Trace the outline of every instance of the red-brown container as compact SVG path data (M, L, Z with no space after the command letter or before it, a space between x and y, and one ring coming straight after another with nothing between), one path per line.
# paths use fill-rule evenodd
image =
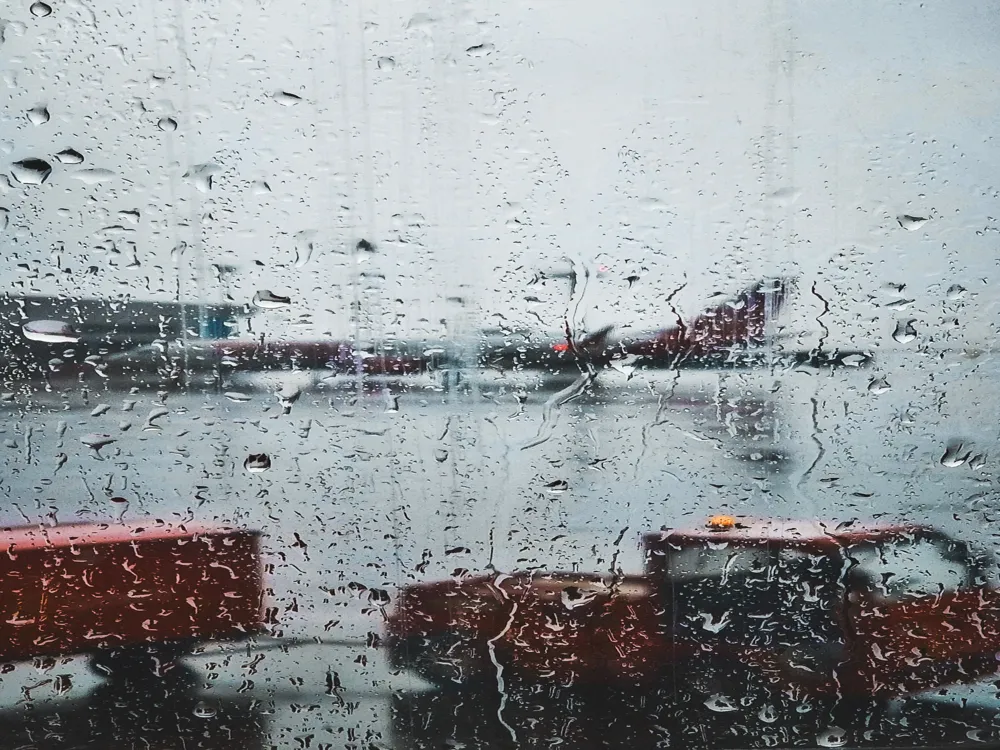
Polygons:
M262 576L257 533L236 528L158 524L81 524L50 527L33 526L0 529L0 661L14 661L40 656L80 653L145 643L188 643L213 639L238 639L262 630Z

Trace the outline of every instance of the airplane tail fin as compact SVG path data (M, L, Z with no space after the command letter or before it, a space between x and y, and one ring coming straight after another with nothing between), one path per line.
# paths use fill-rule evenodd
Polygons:
M732 298L708 308L687 324L680 322L675 326L624 343L622 348L625 353L658 360L665 357L671 362L717 354L735 347L746 348L764 344L768 331L768 324L778 316L786 303L793 286L793 280L786 278L764 279Z
M764 344L768 329L768 324L780 314L791 292L793 280L786 278L775 278L761 281L731 299L708 309L688 324L685 339L691 354L698 355L736 346L752 346Z

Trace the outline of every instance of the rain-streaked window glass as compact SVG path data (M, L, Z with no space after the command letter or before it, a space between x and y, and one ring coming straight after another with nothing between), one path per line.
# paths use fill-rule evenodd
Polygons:
M755 573L762 574L771 562L772 553L766 546L745 548L723 544L682 548L673 553L669 575L671 580L718 578L721 585L730 577Z
M880 544L860 544L849 548L848 552L855 566L850 572L866 585L870 591L886 598L917 598L935 594L942 591L953 591L966 586L969 582L969 571L967 555L961 546L944 540L922 537L885 540Z
M506 0L496 3L395 0L8 0L0 19L0 748L216 748L965 747L1000 742L1000 584L998 550L997 254L1000 159L1000 10L985 0L822 2L814 0Z

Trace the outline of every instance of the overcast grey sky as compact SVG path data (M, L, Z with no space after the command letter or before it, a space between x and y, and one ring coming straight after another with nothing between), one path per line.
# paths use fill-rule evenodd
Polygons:
M998 14L989 2L821 2L814 0L730 0L713 2L552 0L490 2L279 2L100 1L58 3L49 17L35 17L24 2L5 9L2 139L6 162L32 157L49 160L54 170L44 186L12 184L1 198L10 215L1 274L12 291L169 299L177 294L176 263L188 270L180 293L188 299L221 294L215 276L198 271L203 262L237 265L230 292L241 301L263 287L291 296L296 304L257 323L275 335L348 334L352 268L347 249L364 236L381 248L359 268L385 277L363 299L369 333L442 333L437 321L456 314L443 298L461 295L472 301L471 318L487 325L497 312L514 324L557 327L565 309L565 288L527 287L534 272L568 256L612 268L585 299L586 323L649 326L670 320L663 296L687 277L680 303L693 314L708 295L777 272L797 274L832 301L830 341L888 347L896 317L882 285L903 283L922 336L941 327L943 290L956 282L968 288L959 342L982 346L993 339L998 157ZM789 326L817 337L820 301L805 293L789 313ZM902 212L933 219L915 231L902 230L894 218ZM61 164L53 155L69 147L84 155L83 164ZM35 125L25 112L47 105L51 120ZM137 225L119 211L139 209Z

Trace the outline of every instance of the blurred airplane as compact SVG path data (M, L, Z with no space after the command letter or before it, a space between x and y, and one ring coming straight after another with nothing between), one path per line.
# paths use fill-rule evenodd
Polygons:
M594 372L622 363L633 369L718 368L765 366L775 351L767 346L781 338L774 323L784 308L794 286L791 278L764 279L734 296L708 307L687 322L678 315L674 325L646 332L617 335L613 325L576 336L569 329L562 336L510 329L483 329L466 346L452 341L388 341L362 348L343 340L274 340L222 339L184 344L157 342L104 358L90 357L82 363L65 365L49 379L66 385L77 382L103 383L110 388L232 387L307 388L322 382L331 387L361 381L382 387L395 383L414 385L415 376L429 377L429 388L456 381L450 376L464 371L535 372L544 377ZM792 364L837 364L836 357L815 351L792 353Z
M651 331L615 336L616 326L610 325L578 337L568 331L561 339L541 339L529 332L511 332L495 329L486 333L478 361L481 366L505 369L538 367L552 371L590 366L597 368L606 367L616 360L632 359L632 366L652 368L718 365L734 360L734 356L762 349L768 340L768 324L776 320L783 309L793 287L791 279L778 278L759 282L740 293L706 309L692 320L685 322L678 313L675 325Z

